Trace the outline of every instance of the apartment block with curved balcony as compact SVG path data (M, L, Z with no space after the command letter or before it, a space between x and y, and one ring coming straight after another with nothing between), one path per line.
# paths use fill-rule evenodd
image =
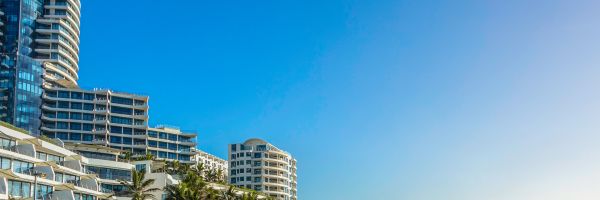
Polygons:
M90 160L64 148L59 141L43 140L32 136L28 134L23 130L13 128L9 126L0 125L0 199L7 199L10 197L18 199L33 199L35 194L35 199L50 200L62 200L66 199L87 200L106 199L112 195L101 191L99 180L96 175L86 170L91 161Z
M229 183L240 187L244 187L264 193L278 200L297 200L297 186L296 161L290 153L286 152L263 140L259 139L250 139L241 144L229 144Z
M0 120L10 123L27 130L36 135L40 135L41 98L42 92L45 88L60 87L77 88L79 55L81 4L79 0L1 0L0 6Z
M109 90L98 89L94 90L71 89L65 88L52 88L46 90L43 96L42 115L42 123L41 130L42 134L51 138L58 138L65 142L72 143L97 144L131 152L136 155L146 155L148 110L148 96L143 96L116 92Z
M63 87L76 87L78 78L79 64L80 22L80 9L81 5L79 0L46 0L43 7L44 11L42 16L36 19L37 25L35 28L36 37L35 38L35 59L44 63L45 74L44 75L45 84L50 87L54 86Z

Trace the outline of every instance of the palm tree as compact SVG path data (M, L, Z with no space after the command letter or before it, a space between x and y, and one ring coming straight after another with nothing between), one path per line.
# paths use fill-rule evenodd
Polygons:
M138 171L133 169L131 171L132 179L131 183L120 179L120 184L126 187L125 194L132 197L132 200L137 200L156 199L152 192L161 191L157 188L148 188L156 181L153 179L145 179L145 170Z
M239 199L240 200L258 200L258 194L255 192L248 192L250 193L246 193L242 195Z
M235 186L231 185L228 190L224 191L221 192L221 196L222 200L233 200L237 199L237 196L235 192Z
M188 172L180 182L179 184L175 185L171 185L165 186L164 190L167 194L167 200L186 200L209 199L216 199L217 197L212 189L208 188L208 184L197 174L192 172Z

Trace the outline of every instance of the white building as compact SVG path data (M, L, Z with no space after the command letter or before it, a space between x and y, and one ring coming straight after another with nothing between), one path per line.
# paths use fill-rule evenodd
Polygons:
M135 168L135 166L127 161L120 160L118 156L125 151L98 145L93 145L77 143L64 144L66 148L75 152L84 157L88 158L89 162L85 169L90 173L94 173L98 178L101 191L107 193L114 193L118 199L131 199L122 197L126 187L120 184L119 180L131 181L131 169Z
M99 180L97 176L88 172L86 168L90 163L90 159L81 156L74 152L53 143L36 138L10 126L0 125L0 199L8 199L9 197L30 198L34 197L34 189L35 187L37 199L64 200L92 200L108 198L110 194L102 192Z
M230 170L228 182L239 187L244 187L264 193L278 200L297 200L297 186L296 161L290 153L286 152L263 140L259 139L250 139L241 144L229 144L229 166Z
M199 149L195 149L195 153L196 153L193 158L193 160L196 164L200 164L203 163L206 169L210 169L221 170L225 175L225 177L227 177L229 172L228 163L227 161L209 153L203 151Z

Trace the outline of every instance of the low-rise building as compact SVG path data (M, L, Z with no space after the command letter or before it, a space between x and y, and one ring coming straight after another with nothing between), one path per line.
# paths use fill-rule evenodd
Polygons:
M228 161L227 161L209 153L203 151L199 149L196 149L195 152L196 153L193 157L193 161L197 164L204 164L204 167L208 169L221 170L224 174L226 179L227 177L229 172L228 167Z
M63 147L60 141L43 140L32 136L18 129L5 125L0 125L0 199L8 199L9 197L22 198L31 198L35 195L37 199L64 200L64 199L85 200L92 200L108 198L111 195L102 191L98 177L86 169L90 163L89 159L78 154Z
M121 160L119 157L124 151L98 145L93 145L77 143L65 144L66 148L75 152L84 157L88 158L89 162L85 169L90 173L94 173L98 178L101 191L107 193L114 193L117 198L131 199L126 197L122 197L124 192L125 188L119 181L131 181L131 170L136 167L127 160Z
M193 150L196 145L196 134L183 132L177 127L166 126L162 125L154 128L148 128L148 133L147 137L148 143L147 147L148 149L148 153L154 155L157 159L169 161L178 161L187 164L193 164L192 157L195 153Z
M228 180L230 184L262 192L278 200L297 200L297 186L296 161L290 153L286 152L263 140L259 139L250 139L240 144L229 144L229 167L230 171Z

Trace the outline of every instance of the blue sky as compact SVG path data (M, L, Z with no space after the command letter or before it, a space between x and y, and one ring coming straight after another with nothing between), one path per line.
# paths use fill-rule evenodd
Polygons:
M206 1L196 0L160 1L83 1L80 84L86 88L99 87L150 95L150 123L175 125L199 133L200 148L225 158L227 144L242 142L247 138L260 137L292 153L298 159L299 177L299 198L304 199L517 200L600 199L599 119L600 107L599 79L600 75L600 23L599 2L582 0L424 1L349 0L263 1Z

